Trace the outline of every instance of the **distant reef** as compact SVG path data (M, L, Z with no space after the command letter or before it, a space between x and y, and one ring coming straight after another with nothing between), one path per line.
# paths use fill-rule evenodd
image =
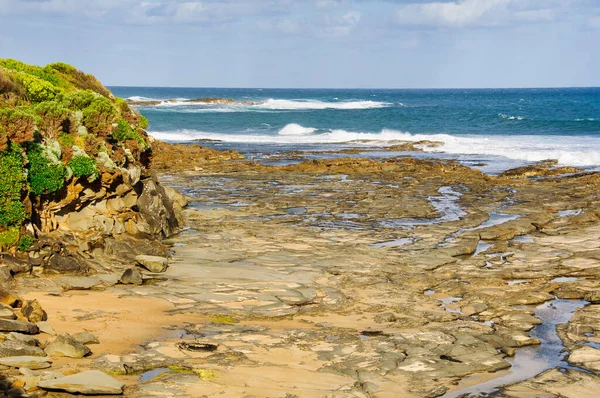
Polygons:
M47 273L90 273L109 266L130 263L137 254L165 255L166 249L159 240L177 232L182 225L180 210L186 204L184 198L176 192L163 186L151 173L152 149L151 141L145 131L149 121L130 107L124 100L116 97L94 77L64 63L55 63L43 67L28 65L12 59L0 59L0 253L0 277L9 278L16 273L37 270Z

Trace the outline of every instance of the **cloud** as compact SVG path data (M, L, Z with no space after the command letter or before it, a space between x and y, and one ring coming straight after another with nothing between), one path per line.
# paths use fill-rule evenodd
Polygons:
M577 3L583 4L587 1L569 0L562 1L554 0L458 0L449 2L412 3L401 6L396 9L395 21L401 25L459 28L478 26L503 26L515 23L536 22L544 22L553 21L568 14L577 13Z

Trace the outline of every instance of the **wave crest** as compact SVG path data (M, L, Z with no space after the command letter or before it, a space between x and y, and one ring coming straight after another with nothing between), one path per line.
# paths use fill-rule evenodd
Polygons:
M236 134L204 132L192 130L182 130L170 132L149 132L153 137L160 140L189 141L200 139L215 140L234 143L267 144L329 144L354 142L366 146L387 146L399 141L410 142L423 141L442 142L439 146L422 146L423 151L456 155L480 155L505 158L521 161L534 162L549 159L556 159L562 165L580 166L585 167L600 166L600 137L579 137L575 140L566 136L537 136L531 135L509 136L454 136L446 134L412 134L395 130L385 129L378 133L370 132L352 132L344 130L320 130L295 124L289 124L276 133L253 132Z
M391 105L390 103L374 101L353 101L331 102L326 102L315 100L294 100L270 99L254 105L254 107L276 110L324 110L329 109L350 110L373 109L384 108Z
M285 136L297 136L308 135L312 134L317 130L314 128L307 128L302 126L298 124L293 123L287 125L282 129L278 133L278 135Z

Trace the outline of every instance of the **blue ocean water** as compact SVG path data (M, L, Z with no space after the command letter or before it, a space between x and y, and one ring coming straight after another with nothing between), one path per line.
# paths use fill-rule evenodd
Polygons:
M366 147L392 145L396 140L411 141L430 140L444 142L440 147L424 147L425 153L416 155L458 159L467 164L489 163L493 169L498 170L547 159L556 159L561 164L595 169L600 167L600 88L519 89L379 90L165 88L137 87L110 87L115 95L139 101L162 100L178 100L138 108L150 121L149 133L159 139L175 141L212 140L219 142L203 143L218 148L235 148L253 157L291 149L332 149L336 147L362 145ZM185 99L209 98L231 98L239 102L232 104L188 104Z

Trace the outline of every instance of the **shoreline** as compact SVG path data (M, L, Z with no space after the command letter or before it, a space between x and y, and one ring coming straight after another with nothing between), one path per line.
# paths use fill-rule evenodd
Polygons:
M551 175L535 182L527 179L532 170L512 173L521 179L491 177L457 164L404 158L381 162L364 159L341 159L278 167L266 167L235 159L235 154L210 152L187 172L174 164L176 175L161 170L163 183L182 189L192 201L185 213L187 230L165 241L174 251L170 268L163 274L147 275L145 285L103 287L104 291L75 292L75 297L106 298L110 306L123 306L130 299L152 308L154 332L130 339L130 346L114 345L109 338L119 331L112 328L135 315L139 307L98 314L97 336L109 340L80 365L103 369L127 384L126 396L141 396L148 391L195 396L284 393L310 397L338 391L340 396L443 396L456 380L476 374L486 379L497 375L486 371L505 368L503 356L535 342L527 336L537 319L516 308L522 304L542 303L554 297L589 299L594 290L595 267L588 267L585 253L592 248L578 242L568 258L547 249L565 250L581 236L600 237L594 204L584 195L598 185L596 174L563 178ZM25 293L48 307L50 324L57 317L57 333L71 328L68 316L56 311L71 293L67 291L57 298ZM432 203L439 190L447 194L465 214L457 218L443 216L454 208ZM520 215L518 219L477 229L493 211ZM578 182L580 202L561 200L561 186L569 187ZM531 261L567 264L565 269L523 265ZM188 351L194 342L217 346L216 351ZM409 245L372 246L402 238L410 239ZM550 282L558 277L577 275L579 279L565 284ZM141 384L137 379L153 369L165 369ZM81 300L77 304L83 314L98 311ZM561 218L557 213L573 206L583 209ZM483 252L475 253L481 238L491 244ZM136 376L119 376L119 369L135 369ZM148 320L145 313L130 328L142 327ZM514 236L533 236L533 242L519 243ZM426 224L410 226L405 220L432 220ZM447 297L460 297L458 304L444 304ZM391 228L380 223L385 218L395 222ZM529 283L505 284L524 277ZM445 349L430 351L432 342ZM412 205L397 208L398 201ZM493 253L516 252L498 257ZM507 203L498 211L496 203ZM432 297L422 293L434 289ZM446 186L459 191L442 190Z

